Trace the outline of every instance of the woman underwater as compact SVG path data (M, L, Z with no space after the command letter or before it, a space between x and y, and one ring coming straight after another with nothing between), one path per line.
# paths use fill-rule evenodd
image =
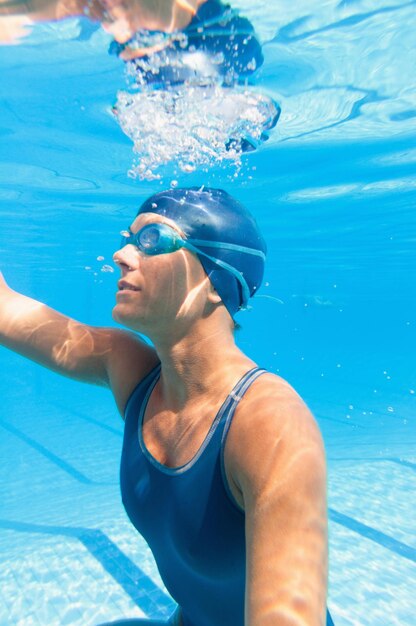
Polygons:
M154 555L164 583L179 607L169 624L188 626L320 626L333 623L326 611L327 569L327 528L325 456L320 432L309 410L286 381L257 367L234 343L234 315L260 287L267 248L253 218L240 203L223 190L190 188L161 191L143 203L113 259L122 271L112 317L132 332L111 328L98 328L84 325L14 291L2 280L0 290L0 340L5 346L53 370L81 381L106 386L112 391L125 424L121 469L121 496L131 522L146 539ZM118 624L161 624L144 620L126 620ZM136 333L147 335L154 347L147 345Z
M151 547L164 583L179 607L169 621L169 626L320 626L333 624L326 610L327 576L327 528L325 456L320 432L310 411L286 381L257 367L234 343L234 315L260 287L267 248L253 218L240 203L220 189L173 189L151 197L142 205L113 259L122 271L112 317L130 331L84 325L10 289L0 274L0 343L60 374L111 389L125 424L121 469L121 493L129 518ZM118 41L125 41L134 29L156 27L167 31L187 23L202 0L90 1L22 3L14 0L0 4L0 17L31 6L30 20L57 18L86 12L104 22L109 18L109 27ZM19 23L0 23L0 39L10 40L19 34ZM161 626L160 621L125 619L116 624ZM149 337L153 347L143 341L136 333Z

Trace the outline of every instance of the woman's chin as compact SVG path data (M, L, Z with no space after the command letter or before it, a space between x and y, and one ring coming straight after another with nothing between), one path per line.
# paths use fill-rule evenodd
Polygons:
M129 322L131 322L131 316L128 315L127 311L123 311L123 306L117 303L113 308L112 313L113 320L117 322L126 326L130 326Z
M112 313L112 317L114 321L124 326L129 329L137 332L141 332L143 324L142 325L137 315L132 315L130 307L124 307L122 303L117 303L113 308Z

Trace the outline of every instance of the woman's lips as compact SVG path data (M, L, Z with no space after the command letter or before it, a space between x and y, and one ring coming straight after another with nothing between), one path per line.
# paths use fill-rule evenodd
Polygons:
M140 291L140 288L136 286L131 284L124 280L122 280L118 282L118 287L119 291Z

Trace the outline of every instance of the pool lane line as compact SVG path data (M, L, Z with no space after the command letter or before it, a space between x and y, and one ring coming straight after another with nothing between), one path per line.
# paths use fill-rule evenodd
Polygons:
M351 447L356 448L372 448L376 447L378 448L383 445L385 445L385 437L381 433L380 438L376 439L374 437L371 439L369 438L365 441L354 441ZM332 449L346 447L345 440L342 444L342 442L327 444L327 449L331 448ZM405 443L413 452L416 447L416 440L412 440L408 439ZM342 460L342 456L336 459L332 456L332 460L338 460ZM398 445L403 445L402 440ZM328 456L328 460L331 460L330 456ZM383 437L384 441L379 440ZM341 437L338 437L338 440L341 440ZM363 457L361 460L365 460Z
M327 457L328 462L351 462L363 464L367 463L380 462L387 462L396 464L416 471L416 463L405 460L398 457L367 457L363 458L347 457L341 457L337 458L333 457Z
M96 419L86 415L79 411L54 401L48 400L48 403L57 408L61 411L63 410L79 419L85 421L111 433L119 437L123 437L123 431L103 423Z
M140 568L104 533L98 529L91 529L80 527L71 527L51 526L6 520L0 520L0 528L21 532L71 537L81 542L95 560L99 562L107 573L112 577L132 600L145 614L153 616L168 617L176 607L174 601L158 587L146 573Z
M90 479L71 465L29 436L25 434L11 424L3 420L0 420L0 426L24 442L50 461L56 465L62 470L79 482L90 485L103 485L114 484L95 481Z
M401 465L402 466L412 469L414 471L416 471L416 463L411 462L403 459L392 457L390 457L385 459L386 461Z
M378 544L394 553L415 563L416 563L416 549L388 535L353 518L339 512L329 507L328 511L330 520L343 526Z

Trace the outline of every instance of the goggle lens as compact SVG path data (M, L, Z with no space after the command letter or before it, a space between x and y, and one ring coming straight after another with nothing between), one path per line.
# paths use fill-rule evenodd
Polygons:
M130 231L122 233L123 235L121 243L121 247L130 244L134 245L141 251L147 255L156 255L174 252L183 246L184 242L176 232L166 224L149 224L140 229L135 235Z

